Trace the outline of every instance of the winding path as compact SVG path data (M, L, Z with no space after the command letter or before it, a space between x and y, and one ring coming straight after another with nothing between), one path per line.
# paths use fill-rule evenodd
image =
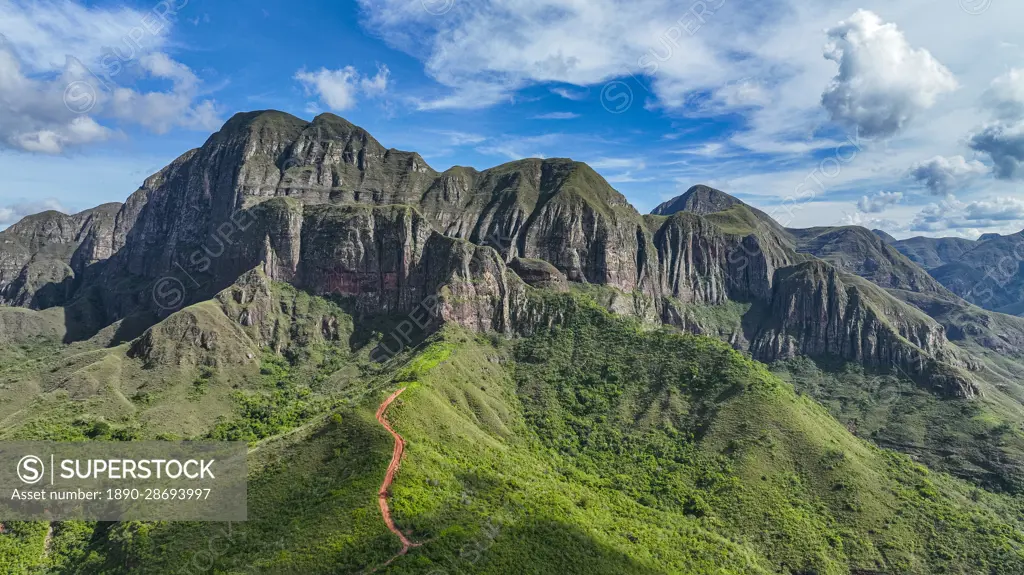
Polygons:
M376 419L395 439L393 455L382 484L378 493L378 499L383 518L389 530L399 537L403 546L402 550L384 565L389 564L400 556L405 555L412 547L419 546L410 541L396 526L393 520L387 501L389 494L390 487L399 468L404 451L405 443L403 439L390 425L384 417L385 412L391 404L407 388L402 388L393 393L379 407L376 413Z

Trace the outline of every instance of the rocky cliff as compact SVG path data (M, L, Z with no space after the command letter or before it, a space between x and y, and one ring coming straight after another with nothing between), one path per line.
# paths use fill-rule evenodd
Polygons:
M418 154L386 149L364 130L328 113L308 122L276 111L237 114L199 149L188 152L149 179L115 213L110 206L87 218L50 216L49 228L26 221L9 231L23 245L69 245L66 268L44 276L45 284L63 286L81 301L87 299L106 325L144 307L170 313L192 302L213 298L251 269L261 266L267 277L342 300L353 314L408 314L428 308L428 325L451 321L480 331L529 332L535 323L556 322L559 311L526 284L562 292L568 284L600 286L597 298L611 310L701 331L684 308L742 302L748 311L727 339L766 361L794 354L831 355L876 366L890 365L918 373L913 362L935 362L935 373L959 369L940 325L868 283L846 280L834 266L794 250L795 237L764 214L717 190L699 186L643 217L591 167L568 159L522 160L482 171L458 167L437 174ZM44 293L39 282L22 282L8 302L24 305ZM969 381L938 384L945 394L972 395ZM21 262L22 253L11 249L1 261Z
M809 261L777 271L767 319L754 339L751 349L754 356L765 361L794 357L798 355L843 357L874 367L887 368L893 367L946 395L973 397L979 391L964 371L968 366L949 345L943 328L939 323L912 307L894 299L878 287L855 276L845 274L822 261Z
M951 295L949 291L925 271L875 233L862 227L844 226L838 227L788 230L795 241L795 249L815 256L831 263L843 271L863 277L882 287L887 288L943 295Z
M113 255L113 229L116 216L122 205L112 203L71 215L49 211L27 217L0 233L0 304L37 308L47 308L65 304L88 267Z

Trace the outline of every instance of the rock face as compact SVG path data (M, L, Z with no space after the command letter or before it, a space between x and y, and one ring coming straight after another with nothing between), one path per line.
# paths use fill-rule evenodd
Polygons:
M591 167L567 159L521 160L483 171L458 167L437 174L418 154L386 149L364 130L328 113L308 122L277 111L237 114L199 149L190 151L150 178L115 212L109 208L83 221L57 218L47 227L26 222L11 234L30 247L45 227L45 244L68 246L65 270L45 276L50 285L70 286L80 313L85 300L104 326L140 309L160 309L165 315L191 303L220 297L242 276L257 267L268 277L317 294L336 296L351 314L408 314L426 308L428 325L451 321L475 330L522 334L559 320L559 306L530 287L564 292L570 283L599 286L587 289L610 310L696 330L683 307L741 304L751 311L730 329L729 341L768 361L794 354L833 355L878 366L891 365L919 375L925 363L944 394L971 395L974 388L960 375L941 326L872 285L844 275L832 265L795 251L795 237L766 215L715 189L699 186L643 217ZM23 305L45 293L37 283L22 282L7 301ZM178 317L175 330L209 346L194 319ZM3 252L5 279L26 257ZM148 357L163 348L143 338L137 352ZM242 326L261 323L250 317L238 320ZM248 315L262 313L259 306L248 306Z
M1024 231L982 242L955 261L934 269L930 273L951 291L970 302L987 309L1017 315L1024 313Z
M900 304L872 284L851 276L843 277L840 271L822 261L810 261L777 271L767 320L754 340L751 353L765 361L802 355L843 357L874 367L892 366L948 395L972 397L979 391L966 375L959 371L967 365L949 350L943 326L911 307Z
M915 263L926 270L931 270L959 260L963 255L977 246L977 242L962 238L940 238L917 237L909 239L895 241L890 244Z
M782 240L773 234L770 228L758 228L756 217L744 206L737 206L725 212L746 221L750 227L737 233L730 233L739 230L721 227L713 219L686 212L676 213L659 226L653 239L658 258L661 285L664 294L676 298L685 303L719 305L731 300L747 301L767 299L770 295L775 269L790 265L801 258L785 248Z
M842 270L868 279L880 287L944 295L951 295L941 284L878 235L862 227L844 226L843 227L788 230L795 240L795 247L799 252L809 253L834 265Z
M742 202L734 197L719 190L702 185L695 185L682 195L663 203L653 210L651 214L668 216L681 212L688 212L703 215L725 211L733 206L742 204Z
M0 304L21 306L39 309L63 305L89 266L112 256L115 248L112 243L114 222L121 205L116 203L103 205L71 216L54 211L45 212L27 217L0 233Z
M569 292L569 283L564 274L548 262L541 260L515 258L510 262L509 267L525 282L529 285L541 289L546 289L558 292Z

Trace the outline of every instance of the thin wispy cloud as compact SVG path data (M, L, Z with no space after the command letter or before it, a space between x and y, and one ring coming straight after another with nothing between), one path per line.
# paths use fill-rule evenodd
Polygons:
M532 119L539 120L572 120L581 117L581 115L573 112L552 112L533 116Z

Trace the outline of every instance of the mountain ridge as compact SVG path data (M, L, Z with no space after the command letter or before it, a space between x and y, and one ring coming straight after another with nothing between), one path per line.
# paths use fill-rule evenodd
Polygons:
M189 151L150 178L121 207L104 237L90 242L86 268L66 273L71 293L63 299L79 301L89 292L102 304L98 328L141 312L211 297L249 269L262 264L272 279L294 282L319 294L352 295L360 312L404 313L439 289L447 319L477 329L516 333L531 330L519 280L507 264L519 259L550 262L570 283L605 286L622 294L607 300L617 311L686 329L705 330L682 309L688 304L718 305L731 301L750 301L758 306L743 332L730 338L767 361L799 353L836 353L851 360L882 366L891 358L895 366L928 380L920 359L940 357L948 372L940 392L971 398L979 392L963 369L971 367L949 345L942 326L926 316L901 309L904 304L880 290L853 297L854 311L826 304L819 308L826 322L847 328L826 337L846 339L844 344L814 341L826 336L804 324L819 321L810 314L795 322L756 316L758 310L797 314L772 304L778 271L805 261L794 242L795 236L768 216L719 190L699 185L659 210L689 213L711 225L661 215L643 216L589 165L567 159L523 159L480 171L456 168L438 174L417 153L386 149L365 130L333 114L322 114L308 122L281 112L263 111L235 115L199 149ZM151 303L145 289L170 279L183 288L181 301ZM441 238L466 241L497 251L496 259ZM410 214L396 220L381 210L394 205L411 206ZM833 286L844 293L865 291L854 281ZM329 206L365 206L376 212L347 212ZM858 343L881 338L891 350ZM867 319L863 324L843 321L848 313ZM347 254L339 260L326 254Z

